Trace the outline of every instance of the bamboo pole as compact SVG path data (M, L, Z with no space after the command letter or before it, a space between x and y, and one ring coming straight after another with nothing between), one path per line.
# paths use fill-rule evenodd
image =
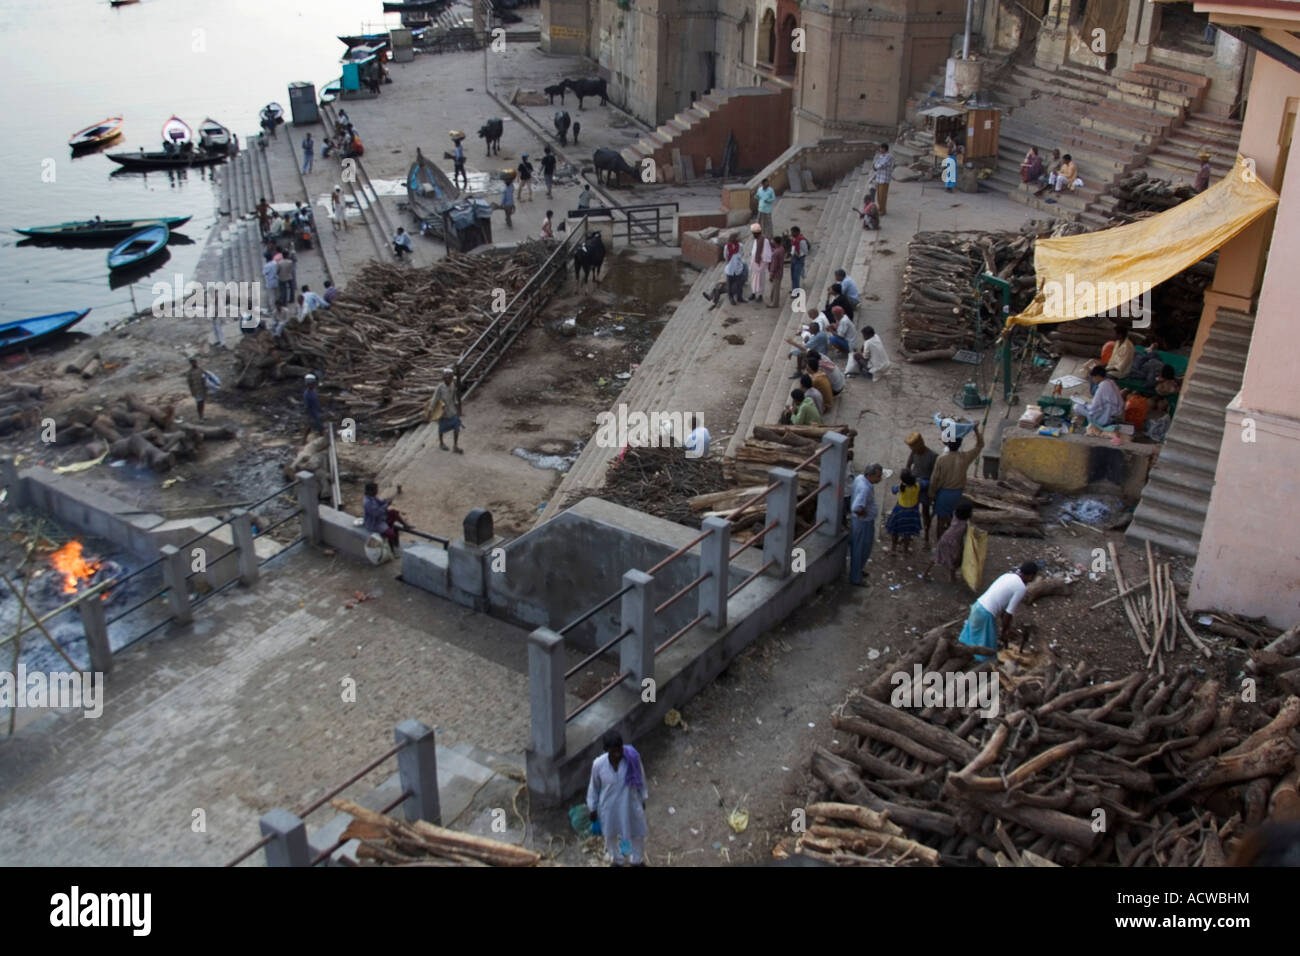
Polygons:
M44 622L38 618L27 603L25 593L20 593L7 576L0 574L0 580L6 584L19 600L20 604L34 620L51 645L68 663L78 674L83 673L82 669L76 665L44 626Z
M1151 653L1146 644L1143 629L1138 625L1137 616L1130 598L1123 598L1122 603L1123 608L1143 653ZM1107 544L1117 585L1117 590L1122 593L1126 590L1122 572L1114 542L1109 540Z
M115 578L97 584L39 618L35 619L33 623L28 625L15 635L0 638L1 645L39 627L59 614L75 606L87 598L118 583Z

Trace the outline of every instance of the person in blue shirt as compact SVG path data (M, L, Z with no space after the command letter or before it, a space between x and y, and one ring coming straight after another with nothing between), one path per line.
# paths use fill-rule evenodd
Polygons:
M877 507L873 486L882 480L883 470L880 464L871 464L854 481L850 507L851 520L850 527L850 584L857 586L866 586L865 566L870 557L874 541L875 523L877 515Z
M756 192L759 222L763 229L763 235L768 236L774 235L772 214L777 196L768 179L763 179L760 187Z
M855 309L860 303L860 291L855 281L842 269L835 270L835 281L840 285L842 293L850 302Z
M513 180L507 180L505 183L500 204L505 215L507 228L512 228L512 216L515 208Z

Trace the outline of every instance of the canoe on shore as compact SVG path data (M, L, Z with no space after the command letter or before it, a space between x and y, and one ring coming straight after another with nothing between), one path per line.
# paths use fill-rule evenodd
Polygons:
M143 264L161 253L166 247L170 234L168 226L163 223L154 223L127 238L114 247L108 254L107 263L110 271L126 269Z
M87 150L103 145L121 136L123 124L123 117L117 116L105 119L99 123L74 133L69 139L69 145L74 151Z
M0 354L27 347L62 333L81 320L89 313L90 309L79 310L28 318L0 324Z
M127 220L96 220L78 221L14 230L23 235L38 239L62 242L72 244L79 242L97 242L105 240L120 240L158 223L166 224L170 230L179 228L190 220L191 216L182 216Z

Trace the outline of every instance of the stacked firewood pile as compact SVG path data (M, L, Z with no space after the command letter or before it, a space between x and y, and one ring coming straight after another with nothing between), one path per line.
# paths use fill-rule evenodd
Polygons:
M289 324L279 343L265 331L243 337L236 351L239 364L236 385L254 389L270 378L299 377L310 370L321 376L321 386L342 389L335 402L376 432L402 431L423 421L423 407L442 376L442 368L456 365L461 355L498 317L492 306L509 301L529 281L553 250L552 244L527 240L513 249L492 250L481 255L441 260L429 269L375 262L365 267L328 311L317 311L311 327Z
M1224 612L1209 612L1210 622L1204 626L1213 634L1232 639L1249 649L1249 659L1244 670L1251 675L1268 675L1287 693L1300 694L1300 628L1292 628L1284 632L1266 625L1259 619L1250 619Z
M536 866L542 861L539 853L508 843L444 828L422 820L409 823L365 808L348 800L334 799L331 805L354 818L342 835L346 839L360 840L357 855L360 859L398 866Z
M37 424L40 418L39 400L42 394L43 387L39 385L13 383L0 387L0 436L17 430Z
M755 425L753 437L738 448L735 458L723 461L722 472L731 489L695 496L687 502L699 519L714 516L728 517L744 506L732 521L732 532L744 540L747 531L755 531L762 524L766 509L766 499L755 502L750 501L769 485L769 470L776 467L797 470L800 500L807 498L820 485L820 459L797 467L820 448L825 433L833 431L845 435L851 450L856 430L843 425L827 426ZM816 500L815 495L798 509L796 533L802 533L815 522Z
M1137 171L1126 176L1110 187L1110 194L1117 199L1116 214L1112 216L1112 223L1121 224L1148 217L1173 207L1195 196L1196 192L1189 184L1176 184L1165 180L1149 178L1145 172Z
M178 460L194 458L205 441L233 439L236 433L229 426L175 422L176 402L163 409L144 401L132 394L125 394L108 407L100 409L83 406L73 407L54 421L55 441L59 447L90 440L85 454L89 461L107 454L114 458L137 460L157 472L169 471Z
M947 349L970 348L974 340L975 305L980 304L982 341L991 343L1001 330L1004 319L1000 294L987 289L982 300L975 293L975 277L983 271L1008 281L1012 287L1012 312L1021 311L1034 296L1033 245L1039 224L1030 222L1020 233L967 233L919 232L909 244L901 316L903 350L913 353L940 352Z
M698 528L701 517L694 513L688 503L693 497L723 488L726 484L721 465L715 459L687 459L682 447L628 447L625 452L610 463L603 485L597 494L603 499L668 520ZM563 505L567 507L591 493L580 489L569 496Z
M840 742L836 752L818 747L810 765L819 784L810 796L809 816L826 820L796 840L785 840L779 852L817 855L838 865L858 865L889 837L897 856L923 860L904 840L936 852L938 863L1008 865L1095 864L1191 866L1223 864L1236 838L1265 819L1300 816L1296 787L1300 696L1283 696L1261 678L1258 703L1242 704L1240 692L1183 667L1168 676L1144 672L1093 684L1088 667L1064 668L1052 656L1032 658L1010 647L1002 656L1034 663L1021 671L1009 665L999 676L948 635L951 624L932 629L862 691L851 694L832 717ZM828 799L874 812L854 823L874 836L827 832L829 823L842 830L843 811L825 809L820 802ZM997 713L977 712L973 684L965 674L1000 680ZM968 706L955 706L952 678L965 678ZM1297 629L1278 648L1300 649Z
M962 495L974 505L971 520L975 527L993 534L1012 536L1041 538L1045 536L1042 519L1037 508L1050 502L1050 496L1044 493L1041 485L1011 469L1008 475L997 480L969 477Z

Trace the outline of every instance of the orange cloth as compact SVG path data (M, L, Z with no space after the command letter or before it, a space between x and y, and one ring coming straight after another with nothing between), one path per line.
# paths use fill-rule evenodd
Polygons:
M1109 363L1117 341L1113 340L1104 344L1101 351L1101 363L1104 365Z
M826 374L819 371L811 376L813 385L822 394L824 401L823 406L824 410L824 414L829 413L833 406L834 400L833 390L829 380Z
M1134 426L1135 430L1141 431L1145 424L1149 408L1149 402L1146 397L1138 394L1131 394L1126 401L1124 411L1124 421Z

